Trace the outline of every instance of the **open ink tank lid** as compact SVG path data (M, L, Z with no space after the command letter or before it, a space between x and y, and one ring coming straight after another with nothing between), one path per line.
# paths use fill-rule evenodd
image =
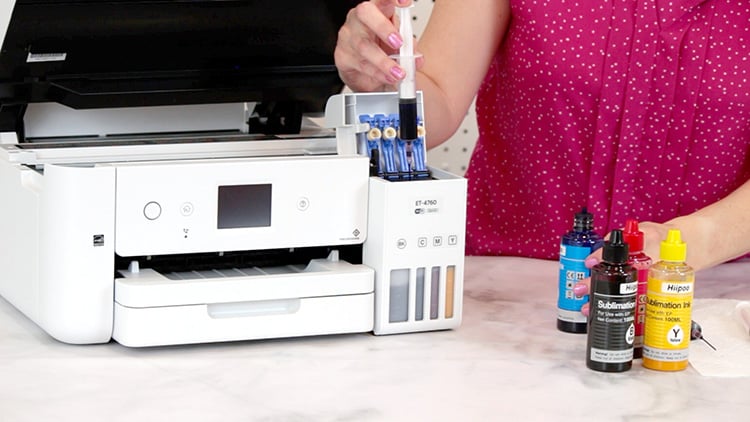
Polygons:
M629 249L628 244L623 241L623 235L622 230L616 229L611 232L609 240L605 241L602 253L602 260L605 262L620 264L618 263L627 263L629 256Z
M629 246L630 253L634 253L643 251L644 246L644 233L641 231L639 229L638 221L634 219L627 219L625 225L623 233L623 239Z

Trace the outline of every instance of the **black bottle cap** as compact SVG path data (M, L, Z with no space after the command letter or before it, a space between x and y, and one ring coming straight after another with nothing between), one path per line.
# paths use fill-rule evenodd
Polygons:
M622 230L616 229L610 233L609 240L605 241L602 254L602 260L611 263L626 263L628 260L629 249L628 244L624 242Z
M593 226L593 215L587 211L587 207L583 207L581 212L575 214L574 225L574 231L587 231L592 230Z

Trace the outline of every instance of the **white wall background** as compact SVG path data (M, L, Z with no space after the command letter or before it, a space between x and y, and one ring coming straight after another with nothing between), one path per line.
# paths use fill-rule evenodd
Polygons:
M456 174L463 175L466 169L478 135L474 106L473 102L463 122L455 134L446 142L428 152L427 159L430 166L441 168ZM414 7L412 11L414 33L418 36L421 35L431 12L434 0L414 0ZM425 116L427 132L429 138L429 122L430 116ZM424 100L429 102L429 97Z

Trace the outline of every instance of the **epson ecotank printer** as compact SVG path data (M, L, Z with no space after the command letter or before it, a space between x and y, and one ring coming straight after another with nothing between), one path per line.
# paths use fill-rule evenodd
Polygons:
M356 0L7 0L0 7L0 294L54 338L74 345L115 341L133 347L362 332L385 334L456 328L461 322L464 262L465 180L425 165L422 97L418 98L420 139L406 143L398 139L398 101L395 93L343 93L332 58L338 29Z

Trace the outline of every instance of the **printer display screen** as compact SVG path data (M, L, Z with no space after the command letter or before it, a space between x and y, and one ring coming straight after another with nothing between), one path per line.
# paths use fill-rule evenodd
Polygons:
M271 208L272 184L253 184L247 185L218 186L218 217L217 225L218 229L265 227L271 226Z

